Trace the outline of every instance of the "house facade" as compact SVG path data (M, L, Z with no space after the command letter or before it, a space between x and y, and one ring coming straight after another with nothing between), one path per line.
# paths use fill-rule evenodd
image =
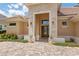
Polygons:
M79 38L78 39L79 34L78 27L79 29L78 25L79 25L78 21L79 23L78 18L78 14L79 8L78 7L68 8L63 8L59 11L63 13L64 14L59 16L57 10L58 12L59 6L61 4L55 3L39 3L33 4L29 3L31 4L24 4L28 7L29 11L29 20L28 18L29 24L29 28L28 26L29 30L29 35L28 33L29 40L36 41L34 40L39 40L46 37L47 39L48 37L48 41L63 42L65 42L65 40L75 39L77 42ZM45 40L44 38L43 40Z
M79 43L79 7L73 7L71 8L61 8L60 12L61 11L64 15L62 15L58 16L58 22L59 20L58 25L59 28L58 29L58 35L61 37L65 38L67 40L74 39L75 42ZM63 22L65 23L67 24L63 24Z
M29 31L25 29L27 29L27 20L25 19L28 19L21 16L15 16L13 17L12 17L1 19L0 20L1 31L4 31L5 29L5 33L8 34L13 34L20 35L24 35L28 34L27 31Z
M36 41L34 40L39 40L45 37L49 38L48 39L48 41L52 39L54 39L58 37L58 35L57 30L58 32L57 28L58 24L57 26L58 19L57 21L57 13L58 5L60 4L54 3L43 3L39 4L41 3L31 4L32 3L28 4L24 4L28 7L29 11L29 20L28 18L29 22L29 37L28 35L29 39L29 40Z
M78 15L79 7L67 8L61 8L60 12L59 13L61 14L58 14L58 11L60 4L56 3L28 3L24 5L26 5L26 8L27 6L29 10L28 15L28 17L26 18L20 16L16 17L18 16L15 17L7 18L7 20L0 20L0 24L7 25L7 27L5 27L6 31L6 33L11 34L13 33L19 35L23 35L25 40L31 41L35 42L33 41L42 40L46 40L47 38L47 41L60 42L65 42L65 40L69 40L73 39L77 42L79 42L79 19L78 21L79 17L79 13Z

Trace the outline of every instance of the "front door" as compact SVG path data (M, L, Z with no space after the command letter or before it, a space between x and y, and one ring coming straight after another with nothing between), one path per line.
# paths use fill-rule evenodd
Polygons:
M42 31L42 37L48 37L49 35L49 30L48 26L43 26L41 27Z
M42 20L41 24L42 22L41 31L41 36L44 37L48 37L49 35L49 21L47 20Z

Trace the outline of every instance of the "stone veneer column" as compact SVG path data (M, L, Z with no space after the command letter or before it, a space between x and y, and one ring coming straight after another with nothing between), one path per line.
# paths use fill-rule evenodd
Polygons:
M49 13L49 41L51 41L51 13Z
M57 37L57 14L55 13L54 15L54 12L51 12L49 18L49 41L53 41L55 37L56 39Z
M29 37L28 41L31 42L33 41L33 22L30 18L29 20L29 30L28 28L29 33Z
M33 40L32 40L34 43L35 39L35 15L33 15Z

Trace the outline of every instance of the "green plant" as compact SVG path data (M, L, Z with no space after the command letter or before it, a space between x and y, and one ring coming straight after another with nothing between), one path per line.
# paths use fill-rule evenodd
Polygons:
M59 43L54 42L53 45L61 46L65 46L74 47L79 47L79 45L73 42L71 42Z
M6 30L2 30L1 29L0 34L6 33Z
M29 41L23 39L22 37L22 39L18 39L17 35L13 34L0 34L0 42L7 41L16 42L20 42L25 43Z
M11 35L10 34L6 34L8 40L9 38L10 40Z
M17 40L17 42L27 43L28 41L27 40L23 40L22 38L22 40L20 39L21 40Z
M10 40L17 39L17 35L13 34L1 34L0 37L0 39L5 39Z
M7 38L6 34L1 34L1 39L7 39Z
M10 34L10 39L17 39L17 35L13 34L11 36Z

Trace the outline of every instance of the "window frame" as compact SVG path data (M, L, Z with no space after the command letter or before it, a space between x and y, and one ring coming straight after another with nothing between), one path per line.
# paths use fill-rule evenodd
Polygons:
M43 25L49 25L49 20L42 20L41 23ZM43 23L44 21L48 21L48 24L45 24Z
M67 28L68 26L68 21L63 21L62 22L62 26L63 28ZM65 24L63 24L63 22L65 22Z
M9 23L9 26L16 26L16 23Z

